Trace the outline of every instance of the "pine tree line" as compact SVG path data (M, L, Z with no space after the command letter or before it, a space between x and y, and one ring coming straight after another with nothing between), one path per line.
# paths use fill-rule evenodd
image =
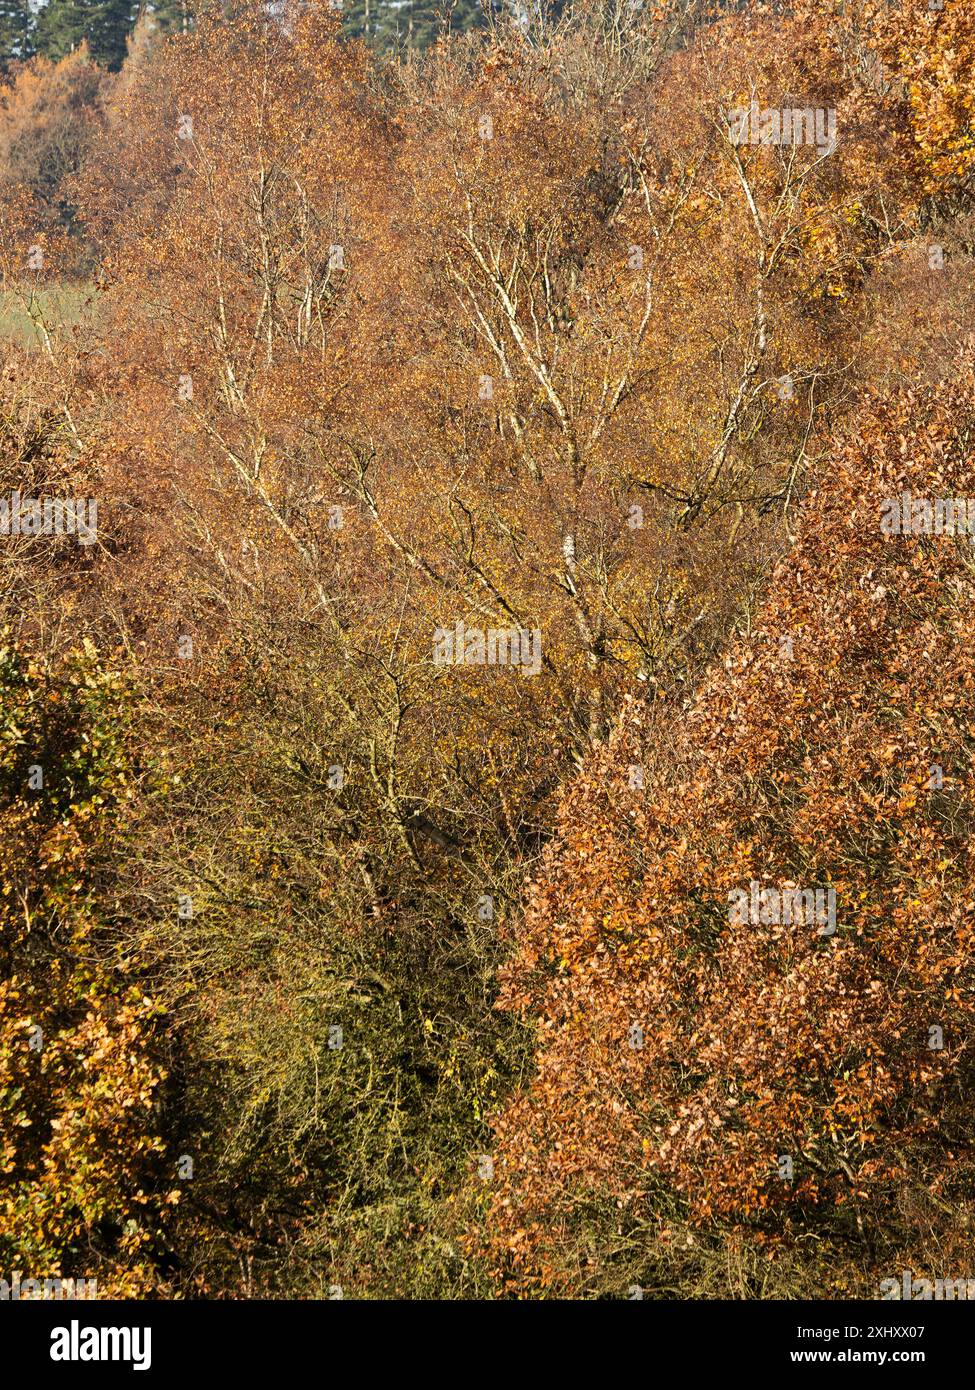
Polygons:
M31 0L0 0L0 66L41 55L56 62L86 42L94 62L114 70L120 67L125 57L127 39L141 12L146 11L163 31L184 29L190 24L191 0L101 0L45 0L39 5Z
M343 15L343 30L349 37L365 39L371 46L382 49L405 47L427 48L447 29L454 34L468 31L484 23L484 7L481 0L341 0L331 0L336 8L341 8Z
M141 12L147 12L163 32L183 30L190 26L193 0L99 0L7 0L0 0L0 64L3 68L39 54L56 62L86 42L94 62L116 71L125 59L127 40ZM334 9L342 12L343 30L350 38L362 38L376 48L427 47L448 27L452 33L464 32L485 22L482 0L328 0Z

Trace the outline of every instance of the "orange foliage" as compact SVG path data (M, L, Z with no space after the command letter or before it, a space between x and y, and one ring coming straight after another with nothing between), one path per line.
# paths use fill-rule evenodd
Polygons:
M867 406L840 440L802 509L795 545L776 569L767 597L748 634L737 639L685 713L655 720L631 704L614 737L565 796L558 837L534 886L505 977L502 1004L538 1019L538 1074L497 1120L500 1189L490 1207L495 1256L514 1275L557 1279L559 1243L570 1235L573 1207L602 1190L631 1212L662 1183L681 1196L693 1221L730 1220L769 1232L851 1216L854 1242L879 1227L905 1180L947 1197L964 1175L965 1089L971 1074L975 928L971 858L973 695L971 544L951 537L887 536L880 527L882 503L890 497L969 497L975 490L975 459L966 440L975 418L971 353L953 382ZM730 895L754 881L765 887L833 887L837 928L729 920ZM781 1157L792 1157L794 1182L780 1176ZM645 789L632 787L634 765L645 769Z

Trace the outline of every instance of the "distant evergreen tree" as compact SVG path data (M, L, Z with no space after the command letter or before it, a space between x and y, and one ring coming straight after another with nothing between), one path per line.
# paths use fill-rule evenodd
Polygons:
M427 48L444 30L445 4L449 15L450 32L459 33L484 24L483 8L479 0L423 0L342 0L343 32L350 37L365 39L371 46L385 50L401 47Z
M138 0L103 0L94 31L88 40L95 61L115 70L121 67L127 53L127 39L138 17L141 7Z
M45 56L57 61L74 50L86 38L86 28L92 23L95 10L100 7L100 0L48 0L38 14L36 23L37 49Z
M28 0L0 0L0 66L6 67L11 61L25 60L34 54L33 37L34 20Z
M48 0L37 16L36 35L36 50L54 60L60 59L86 41L93 59L100 64L111 69L119 69L125 57L127 37L135 22L139 9L138 0Z
M186 32L192 25L193 5L190 0L149 0L144 9L156 22L161 30L166 33Z

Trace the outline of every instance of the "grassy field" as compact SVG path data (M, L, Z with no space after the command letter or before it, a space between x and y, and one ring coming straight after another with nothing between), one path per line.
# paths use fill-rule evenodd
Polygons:
M95 294L91 281L77 284L68 284L45 287L34 292L34 301L37 311L45 323L52 328L57 325L72 326L95 313ZM42 337L40 329L32 319L29 303L25 301L25 291L6 290L0 293L0 338L15 342L23 346L39 345Z

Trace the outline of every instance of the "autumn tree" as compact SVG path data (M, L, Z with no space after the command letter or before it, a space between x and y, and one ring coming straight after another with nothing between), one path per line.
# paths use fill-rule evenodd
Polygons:
M630 704L615 734L565 798L558 836L534 885L504 980L503 1007L525 1012L540 1028L536 1075L498 1117L491 1218L498 1271L523 1287L652 1287L682 1230L698 1267L720 1232L787 1264L798 1243L813 1237L822 1251L814 1277L836 1292L867 1293L893 1260L924 1259L925 1241L956 1242L970 1217L970 1123L964 1098L971 1079L972 868L966 828L971 796L970 541L968 535L888 525L903 499L968 497L974 484L968 430L975 406L970 350L951 381L866 406L823 466L801 511L794 548L774 569L768 595L685 711L663 718ZM835 913L783 915L777 894L815 887L835 894ZM587 1218L612 1256L587 1254Z
M13 197L13 188L27 188L38 204L38 215L49 224L54 220L70 228L73 222L73 207L67 182L80 170L82 160L100 120L100 99L104 90L104 76L90 60L85 46L56 63L39 57L18 69L13 81L0 92L0 180L7 185L6 197Z
M48 659L8 633L0 653L0 699L3 891L0 913L0 1249L6 1267L22 1269L31 1276L95 1279L103 1296L138 1296L157 1286L156 1261L164 1252L164 1213L177 1200L175 1160L165 1173L158 1107L164 1073L160 1007L140 983L140 963L128 952L117 959L106 944L119 899L112 858L120 853L134 789L125 728L127 693L118 673L103 665L91 643L61 659Z

